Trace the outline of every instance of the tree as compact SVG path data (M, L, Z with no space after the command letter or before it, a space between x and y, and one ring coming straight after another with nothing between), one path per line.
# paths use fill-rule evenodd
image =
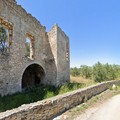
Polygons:
M120 76L120 67L115 65L109 65L108 63L104 64L102 64L99 62L93 66L93 78L96 82L100 82L105 81L114 80Z
M105 68L104 65L103 65L99 62L93 66L93 75L92 76L95 82L100 82L108 80L107 79L107 73Z
M0 50L2 54L5 54L7 51L8 44L7 37L7 33L4 27L0 27Z
M87 78L91 78L92 72L92 68L86 65L81 65L80 68L80 73L82 77Z
M115 80L117 78L120 78L120 65L112 65L114 72L115 76Z
M73 76L79 76L80 74L79 68L75 67L70 69L70 74Z
M114 80L120 78L120 65L111 65L107 63L106 64L102 64L99 62L97 63L91 67L86 65L81 65L80 68L76 68L75 66L75 68L71 68L71 72L70 70L72 76L76 76L80 75L81 77L93 79L95 82L101 82L105 81Z

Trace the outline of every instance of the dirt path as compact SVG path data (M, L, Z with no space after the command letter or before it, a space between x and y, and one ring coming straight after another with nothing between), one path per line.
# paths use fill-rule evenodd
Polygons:
M115 96L114 96L109 99L104 101L104 100L95 104L94 106L90 107L83 112L82 115L78 110L78 113L76 110L75 112L77 112L77 114L77 116L71 118L71 116L73 116L74 113L74 110L70 113L71 112L67 112L56 118L53 120L120 120L120 94Z
M120 120L120 95L117 95L115 96L110 99L106 101L102 104L101 105L96 107L97 108L91 108L91 110L89 109L83 114L77 117L75 120Z

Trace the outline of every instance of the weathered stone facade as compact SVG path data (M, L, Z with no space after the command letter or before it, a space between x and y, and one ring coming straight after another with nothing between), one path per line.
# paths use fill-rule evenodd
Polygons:
M46 31L45 27L41 25L39 21L38 21L31 15L26 12L21 6L17 4L15 0L0 0L0 25L5 27L8 29L9 33L8 50L7 55L0 55L0 94L2 95L14 93L22 90L22 88L36 84L40 83L54 85L56 86L65 82L67 82L70 80L69 65L69 40L65 33L58 27L58 25L53 26L53 27L50 32L46 32ZM30 52L30 57L26 56L26 45L25 47L27 37L29 37L31 41ZM37 79L37 81L34 80Z
M120 81L118 79L117 81L113 81L101 83L97 85L91 86L87 88L86 88L71 92L61 95L48 99L25 105L23 105L18 108L11 110L5 111L7 112L0 113L0 120L51 120L56 116L73 107L82 103L86 100L87 100L96 95L99 94L104 91L110 88L115 84L116 85L120 85Z

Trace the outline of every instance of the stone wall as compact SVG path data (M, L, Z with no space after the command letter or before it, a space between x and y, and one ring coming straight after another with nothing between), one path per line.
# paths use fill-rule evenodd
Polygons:
M118 81L114 81L106 82L89 87L75 91L71 92L61 95L59 95L55 97L41 101L38 101L38 102L25 105L22 105L21 107L11 110L1 113L0 114L0 120L49 120L53 118L59 114L75 106L80 104L86 99L90 99L91 97L96 95L106 90L112 86L113 84L120 85L120 81L116 80Z
M58 70L57 74L57 78L58 84L61 84L65 82L69 82L70 78L70 69L69 71L70 65L70 57L69 59L70 54L68 50L66 49L70 49L66 47L69 46L69 39L67 35L62 31L60 27L57 26L57 34L58 32L57 37L57 47L58 45L57 50L57 63L58 61L57 66L57 72Z
M58 85L57 78L57 73L59 72L57 68L56 58L57 52L55 55L54 52L55 48L57 51L57 43L56 45L58 30L54 31L57 35L50 31L51 32L47 34L45 26L41 25L39 21L30 14L26 12L26 10L16 3L16 0L0 0L0 18L1 18L11 24L13 28L12 33L13 31L12 37L11 44L9 47L9 52L7 56L1 56L0 54L0 95L12 94L13 93L20 91L22 91L22 80L25 69L34 64L36 64L42 68L43 68L45 75L44 79L41 80L41 83L52 85ZM32 36L33 39L34 37L34 41L31 41L34 43L34 47L32 45L32 49L34 48L34 59L29 59L26 55L26 35ZM69 79L70 75L68 69L69 71L69 67L68 65L64 67L66 67L68 72L68 78L66 79ZM53 38L53 45L51 45L51 38ZM64 41L65 38L63 36L62 40ZM59 66L63 66L62 64L60 65L59 63ZM0 25L2 24L1 22Z
M67 55L66 57L67 51L67 46L69 46L69 39L65 33L64 34L64 30L63 32L60 27L57 24L53 26L53 27L48 34L49 41L51 48L54 58L56 66L57 72L56 84L59 85L66 82L69 82L70 78L70 58L67 59ZM68 57L70 56L68 51Z

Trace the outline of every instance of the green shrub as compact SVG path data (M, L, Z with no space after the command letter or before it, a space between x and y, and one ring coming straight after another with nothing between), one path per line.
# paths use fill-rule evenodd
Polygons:
M52 86L48 85L40 85L32 88L28 88L28 89L21 93L17 93L15 94L2 97L0 97L0 112L2 112L13 108L17 108L19 106L23 104L27 104L33 102L34 102L48 98L55 96L59 94L61 94L71 91L81 88L85 86L84 84L76 83L66 83L62 85L57 87Z

